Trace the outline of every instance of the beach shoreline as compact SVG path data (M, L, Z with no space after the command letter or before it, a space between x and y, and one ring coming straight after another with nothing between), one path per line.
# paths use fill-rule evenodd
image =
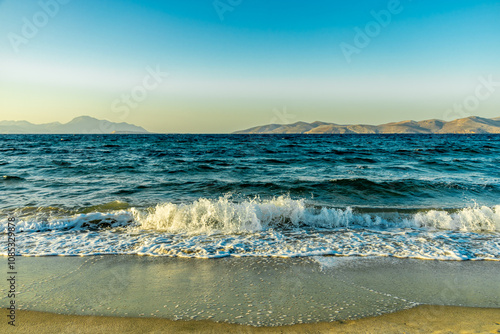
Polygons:
M225 258L216 260L126 256L95 256L91 257L20 257L17 293L15 299L18 323L22 323L25 310L73 316L169 319L177 324L181 321L205 321L209 323L248 326L277 328L299 324L340 324L412 310L411 314L418 314L420 326L449 315L441 309L421 307L424 305L441 305L469 307L471 311L490 309L497 315L500 297L497 279L500 268L491 261L428 261L387 258L318 257L306 258ZM0 300L0 307L7 308L11 302L6 293ZM478 313L477 319L489 319Z
M219 323L205 320L175 321L166 319L98 316L66 315L24 310L17 310L18 321L16 327L8 325L5 320L1 327L4 333L162 333L333 333L456 333L495 333L500 332L500 309L492 308L474 308L449 306L421 305L410 309L382 315L354 320L327 322L308 324L297 324L288 326L258 327L237 324ZM7 309L2 309L3 314L7 313Z

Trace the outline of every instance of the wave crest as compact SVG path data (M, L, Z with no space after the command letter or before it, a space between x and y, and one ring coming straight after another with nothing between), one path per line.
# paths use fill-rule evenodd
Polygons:
M491 208L484 206L480 207L466 208L460 210L454 213L449 213L445 211L441 211L433 210L422 213L418 213L412 217L412 219L407 221L409 227L428 227L446 230L471 231L490 231L488 232L500 231L500 205Z
M231 201L230 196L225 196L216 200L200 199L190 204L179 204L169 203L158 205L144 214L137 210L133 210L139 228L178 233L208 233L213 232L232 233L255 232L271 229L316 228L328 229L343 227L384 228L429 228L469 232L478 231L485 231L489 232L500 231L500 205L490 208L485 206L479 207L466 208L453 212L441 210L431 210L414 214L387 213L365 214L358 213L350 207L344 209L308 207L303 199L296 200L283 196L268 200L261 200L257 198L237 203Z
M413 213L401 211L383 212L369 212L368 209L359 210L348 207L340 209L308 206L303 198L297 200L284 196L266 200L255 198L237 202L228 194L217 199L201 198L194 202L186 204L164 203L148 209L125 208L129 205L125 203L115 203L111 206L95 206L74 214L54 208L39 209L27 208L16 224L19 232L61 230L92 230L106 228L127 227L138 230L152 230L173 233L203 234L218 233L228 234L241 233L252 233L269 230L357 228L378 229L410 228L415 229L431 229L471 232L500 232L500 204L494 207L478 206L451 211L439 210L429 210ZM7 231L7 221L2 219L0 230ZM88 212L92 209L98 212Z
M134 221L131 213L123 210L122 211L118 211L106 213L97 212L85 214L79 214L68 217L53 218L47 219L45 218L29 217L20 218L16 223L17 230L20 232L41 232L57 230L95 230L105 228L123 227L129 225ZM7 234L7 222L2 222L2 231Z
M200 199L191 204L177 204L169 203L158 205L145 215L134 209L134 214L141 228L172 232L204 233L217 231L227 233L255 232L275 228L294 228L307 226L327 228L347 226L353 217L352 209L348 208L344 210L322 208L318 214L307 208L304 200L295 200L282 196L269 200L261 200L257 198L238 203L232 202L230 196L225 196L216 200Z

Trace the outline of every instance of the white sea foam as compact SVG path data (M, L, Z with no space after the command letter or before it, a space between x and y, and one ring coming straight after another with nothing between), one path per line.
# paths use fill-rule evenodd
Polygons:
M484 206L481 207L465 208L454 213L450 213L443 211L432 210L414 215L411 219L405 220L403 225L407 224L408 227L428 227L446 230L473 231L500 231L500 205L491 208Z
M493 207L474 207L451 211L429 210L413 214L392 212L362 213L355 209L318 208L307 205L305 201L281 197L268 200L253 199L237 202L226 196L215 200L201 199L189 204L164 203L148 209L132 209L65 216L25 215L17 220L18 250L24 255L61 255L138 254L160 256L195 257L208 258L230 256L280 256L284 257L333 255L356 256L388 256L448 260L500 260L500 205ZM0 223L0 245L6 245L7 220L3 219ZM0 250L5 255L6 247Z
M172 233L202 234L215 232L228 234L239 233L251 233L272 229L285 230L306 228L313 229L358 228L420 228L474 232L500 232L500 205L492 207L478 206L453 211L435 210L424 211L413 214L404 214L391 212L361 213L349 207L342 209L322 207L318 208L307 205L304 199L297 200L282 196L267 200L251 199L235 203L229 195L212 200L203 198L188 204L163 203L148 209L131 209L106 212L98 212L58 217L48 217L36 214L23 217L17 222L18 231L38 231L111 227L131 227L141 230L153 230ZM3 219L0 230L6 231L7 222Z
M18 232L38 232L56 230L79 230L77 229L85 230L106 227L113 227L126 226L133 223L133 215L128 211L121 210L107 213L97 212L85 214L79 214L67 217L50 217L52 218L41 217L37 215L24 217L20 218L16 223L16 228ZM7 230L7 221L2 221L2 229L5 233Z
M253 199L238 203L232 202L230 197L226 196L217 200L201 199L191 204L179 204L167 203L158 206L146 213L134 210L135 216L141 228L172 232L204 233L216 231L226 233L256 232L272 228L295 228L303 226L324 228L343 227L348 226L350 222L354 222L354 216L351 208L343 209L329 209L325 208L318 210L307 208L304 200L294 200L283 196L268 200Z
M296 200L281 196L270 200L253 199L238 203L233 203L229 197L222 197L217 200L201 199L191 204L178 204L168 203L159 205L145 213L134 209L134 215L141 228L168 232L205 233L215 231L225 233L258 232L272 228L298 228L303 227L328 229L342 227L360 227L371 228L376 227L429 228L464 231L500 231L500 205L490 208L486 206L467 208L452 213L445 211L430 210L411 215L389 214L363 214L357 213L351 208L339 209L323 207L319 209L307 206L304 200Z

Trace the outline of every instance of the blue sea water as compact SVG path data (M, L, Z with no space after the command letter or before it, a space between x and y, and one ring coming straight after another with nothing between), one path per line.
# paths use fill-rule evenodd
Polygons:
M494 135L1 135L0 141L0 251L6 255L7 217L16 217L18 253L26 256L49 255L135 254L161 256L214 258L229 256L276 256L283 257L329 255L387 256L443 260L500 260L500 136Z

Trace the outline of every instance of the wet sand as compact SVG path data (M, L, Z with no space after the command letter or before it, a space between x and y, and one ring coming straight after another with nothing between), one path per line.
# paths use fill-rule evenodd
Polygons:
M258 327L202 321L175 321L153 318L130 318L87 316L61 315L42 312L26 311L17 311L17 327L8 326L5 320L0 327L3 333L34 333L38 334L47 333L496 333L500 332L500 309L438 306L419 306L412 309L397 312L380 316L347 321L274 327ZM2 309L2 313L6 314L8 310Z
M227 258L215 260L125 256L96 256L92 257L19 257L16 298L18 333L175 333L180 332L297 333L426 333L430 332L457 333L466 332L497 333L500 328L500 287L498 280L500 269L496 261L429 261L388 258L319 257L311 258ZM0 307L4 308L9 305L5 286L1 286ZM0 333L12 331L4 315Z

